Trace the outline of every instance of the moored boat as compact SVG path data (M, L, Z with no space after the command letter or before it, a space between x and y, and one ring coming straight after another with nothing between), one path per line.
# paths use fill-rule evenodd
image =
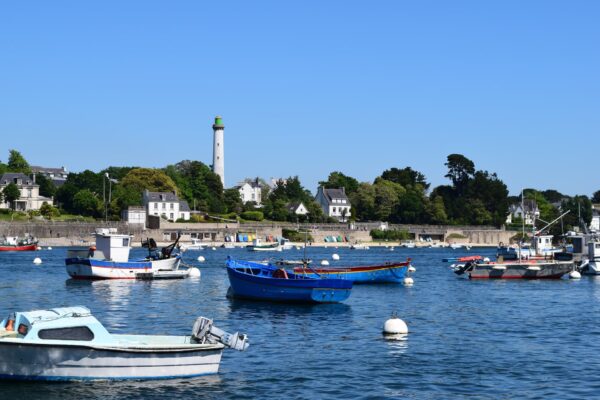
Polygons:
M471 261L459 266L455 269L455 273L459 275L465 274L471 279L559 279L564 275L574 270L575 266L573 261L558 261L554 260L544 261L538 261L534 260L526 261L504 262L493 262L485 260L486 261Z
M38 246L38 241L33 237L27 234L24 238L20 238L15 236L4 236L3 240L0 243L0 251L33 251L37 250Z
M179 268L181 261L181 254L173 254L178 240L159 251L154 240L150 239L143 244L150 251L147 258L130 261L129 256L131 245L131 235L125 234L119 234L113 229L98 229L95 234L96 238L96 245L86 249L68 250L67 257L65 261L67 272L74 279L162 279L184 278L188 276L188 270Z
M283 248L280 243L277 242L268 244L262 244L261 240L257 238L253 240L253 244L248 246L247 247L248 250L253 251L281 251L284 249Z
M230 334L215 327L212 320L200 316L195 322L190 336L142 335L111 334L84 306L13 313L0 323L0 379L13 380L69 381L80 380L137 380L187 378L217 373L224 348L231 348L242 351L248 347L247 337L241 333Z
M346 300L350 295L353 281L342 279L316 278L290 272L278 267L247 261L242 261L227 259L227 271L231 285L229 294L235 297L274 301L293 302L325 303L340 302Z
M403 262L393 262L377 265L342 267L319 267L307 268L303 266L298 266L293 269L294 274L305 274L312 277L317 277L317 276L350 280L354 283L401 283L404 279L411 260L410 258Z

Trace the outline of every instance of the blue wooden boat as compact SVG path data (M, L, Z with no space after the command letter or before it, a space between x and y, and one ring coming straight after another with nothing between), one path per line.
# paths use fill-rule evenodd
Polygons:
M228 259L227 264L227 270L230 282L230 294L236 297L240 297L261 300L292 302L332 303L346 300L351 293L352 281L343 279L336 279L313 277L302 274L296 274L275 266L246 261Z
M301 266L293 267L294 274L306 274L307 276L314 277L318 274L322 277L350 280L354 283L402 283L411 261L409 257L406 262L394 262L378 265L362 266L340 267L326 267L308 268Z

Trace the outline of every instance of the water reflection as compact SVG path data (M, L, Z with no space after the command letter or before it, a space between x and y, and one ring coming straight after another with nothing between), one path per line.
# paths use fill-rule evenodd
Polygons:
M388 353L392 355L397 355L406 353L408 349L408 334L394 334L390 335L384 335L384 339L389 349Z

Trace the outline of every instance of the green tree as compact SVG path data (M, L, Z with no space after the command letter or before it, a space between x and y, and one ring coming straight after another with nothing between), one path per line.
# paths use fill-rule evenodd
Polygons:
M39 211L41 215L45 217L47 219L51 219L54 217L58 217L60 214L59 209L51 205L46 202L43 202L42 206L41 206Z
M56 195L57 189L53 181L42 174L35 174L36 182L39 186L39 195L47 197L53 197Z
M430 222L434 224L445 224L448 222L448 218L446 212L443 198L439 195L433 197L429 204L428 213Z
M367 221L375 219L376 199L375 186L369 183L360 183L358 189L354 193L349 196L352 207L352 213L353 217L360 221Z
M31 167L25 159L21 154L21 153L16 150L10 150L9 153L8 166L8 170L12 172L20 172L26 174L31 174Z
M399 201L399 197L404 195L407 191L402 186L396 183L379 178L377 178L374 183L375 195L375 208L373 217L378 220L385 221L389 221L392 213L396 211Z
M591 199L592 203L597 204L599 204L600 202L600 190L599 190L595 192L594 193Z
M445 164L448 169L448 173L444 176L451 180L453 184L456 188L460 189L465 186L468 181L472 177L475 172L475 167L473 162L464 156L460 154L451 154L447 156L447 161Z
M8 203L10 207L14 210L15 208L15 201L19 199L21 197L21 193L17 185L13 183L9 183L3 190L3 197L6 203Z
M325 188L340 188L344 187L347 195L349 196L357 191L359 187L359 182L354 178L346 175L339 171L335 171L330 173L327 181L322 181L318 183Z
M231 188L224 191L224 201L226 209L226 212L240 214L244 208L243 205L240 194L238 190L234 188Z
M406 188L410 186L415 187L419 185L425 190L427 190L431 184L427 183L425 175L418 171L414 170L410 167L399 169L394 167L388 170L386 170L382 173L381 178L389 181L397 183L401 185Z
M97 217L96 216L100 215L99 211L103 208L101 202L94 193L87 189L83 189L76 193L73 199L73 208L75 212L80 215Z

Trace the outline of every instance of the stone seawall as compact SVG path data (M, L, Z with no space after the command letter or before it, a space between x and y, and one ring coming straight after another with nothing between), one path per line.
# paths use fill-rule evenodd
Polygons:
M238 234L255 235L264 240L269 237L282 236L282 229L308 230L313 238L313 244L317 245L326 243L326 238L342 236L348 243L371 242L370 231L378 226L371 224L320 224L316 225L306 224L276 223L243 224L235 223L170 223L162 221L159 229L144 229L143 225L128 224L124 222L72 222L32 221L30 222L0 222L0 235L19 236L30 234L40 239L43 244L54 246L94 242L93 233L97 228L115 228L121 233L129 233L134 235L134 244L139 244L142 239L152 238L158 242L166 242L174 240L179 231L182 235L181 241L188 242L195 238L207 243L218 243L228 241ZM429 226L406 225L389 227L396 229L401 227L412 235L415 241L428 240L450 243L465 243L494 246L500 243L508 243L517 232L485 227Z

